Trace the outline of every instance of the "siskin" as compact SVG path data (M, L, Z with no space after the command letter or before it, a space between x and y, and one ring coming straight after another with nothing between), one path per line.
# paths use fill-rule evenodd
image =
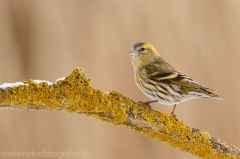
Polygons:
M167 62L162 58L151 44L143 42L139 42L134 44L130 53L131 58L134 69L135 80L136 84L143 93L154 101L140 102L147 105L151 103L157 102L166 105L174 105L171 115L175 116L174 111L177 104L187 101L191 99L200 98L213 98L221 100L226 99L210 92L214 90L201 85L196 82L187 76L176 70L172 65Z

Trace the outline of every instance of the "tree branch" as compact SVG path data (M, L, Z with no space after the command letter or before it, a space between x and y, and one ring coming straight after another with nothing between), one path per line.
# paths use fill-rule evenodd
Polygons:
M20 82L13 84L4 84L0 86L0 110L4 109L11 110L40 110L63 111L74 113L84 114L92 117L137 131L138 133L166 143L183 151L191 153L202 158L217 159L240 158L240 149L213 137L207 132L185 126L184 122L167 114L155 110L151 110L147 107L139 103L137 103L115 91L105 92L95 89L90 86L90 80L85 78L82 69L76 68L70 75L63 79L60 79L53 84L47 81L29 80L22 83Z

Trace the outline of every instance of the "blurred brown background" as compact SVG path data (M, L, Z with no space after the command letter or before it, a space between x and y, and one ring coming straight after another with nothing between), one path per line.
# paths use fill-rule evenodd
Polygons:
M240 100L239 96L240 92L239 74L240 60L240 1L232 0L227 1L223 0L196 1L188 0L174 1L176 0L147 1L143 0L125 1L101 0L103 1L84 0L0 0L0 7L0 83L23 81L29 78L47 80L53 82L58 78L68 75L76 67L84 68L86 76L92 79L92 86L106 91L116 90L137 101L149 100L135 85L133 77L133 68L128 54L134 42L143 41L152 43L163 57L173 64L181 71L200 83L207 86L218 90L217 94L229 98L224 101L209 99L197 99L179 105L176 110L177 116L189 126L208 131L212 135L240 148L240 126L239 122ZM140 135L133 131L81 115L59 112L27 111L0 111L0 151L31 151L40 152L44 151L65 152L73 151L78 152L85 151L88 159L131 159L135 158L140 159L150 158L155 159L168 159L172 158L185 159L195 159L198 158L188 153L184 153L165 144ZM154 103L153 108L162 111L170 113L173 108ZM63 157L67 158L78 158L76 157Z

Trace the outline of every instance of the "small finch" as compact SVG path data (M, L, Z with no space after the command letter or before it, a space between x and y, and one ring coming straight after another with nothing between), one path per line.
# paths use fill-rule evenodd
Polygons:
M224 100L225 98L219 96L213 93L212 94L213 89L211 89L199 84L187 76L176 70L172 65L167 62L162 58L151 44L143 42L139 42L134 44L130 53L131 58L134 69L134 73L135 79L136 84L143 93L154 101L140 102L147 105L151 103L157 102L166 105L175 105L170 115L176 116L174 113L177 104L187 101L191 99L200 98L213 98L221 100Z

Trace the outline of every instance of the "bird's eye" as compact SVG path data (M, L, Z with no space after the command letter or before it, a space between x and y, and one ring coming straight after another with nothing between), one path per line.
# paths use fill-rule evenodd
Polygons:
M145 48L142 48L139 50L144 51L145 51Z

